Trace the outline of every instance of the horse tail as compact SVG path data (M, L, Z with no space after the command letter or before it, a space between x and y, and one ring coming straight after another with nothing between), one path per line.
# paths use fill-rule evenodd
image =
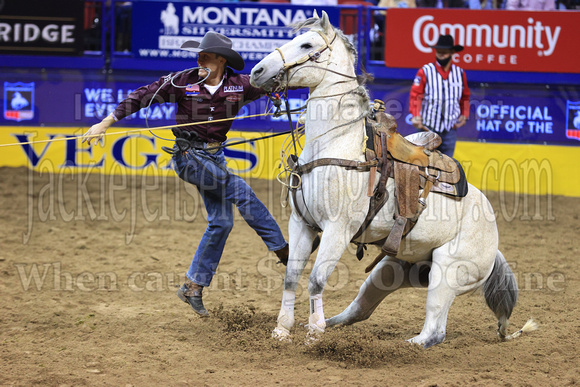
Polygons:
M488 306L494 313L498 319L498 335L501 339L508 340L518 337L523 333L529 332L537 329L537 324L531 319L518 331L510 335L507 334L508 321L516 304L518 296L518 286L514 274L505 259L502 253L498 250L496 255L493 269L490 275L483 285L483 293Z

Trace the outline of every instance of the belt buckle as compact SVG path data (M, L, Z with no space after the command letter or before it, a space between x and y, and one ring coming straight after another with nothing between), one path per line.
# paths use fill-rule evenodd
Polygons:
M209 149L209 150L206 148L210 148L219 147L221 144L221 142L209 142L205 144L205 149L207 153L213 154L217 153L220 149L221 148Z

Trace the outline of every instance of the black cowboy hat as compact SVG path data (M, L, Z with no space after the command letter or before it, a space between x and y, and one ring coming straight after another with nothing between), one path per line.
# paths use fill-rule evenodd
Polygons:
M240 54L232 49L232 41L224 35L212 31L208 31L201 41L190 40L183 43L180 48L184 50L198 53L201 52L212 53L217 54L225 58L228 66L236 70L243 70L245 66L244 61Z
M464 47L460 45L454 45L454 41L452 36L450 35L441 35L438 39L436 45L429 47L436 49L451 49L456 52L461 52L464 48Z

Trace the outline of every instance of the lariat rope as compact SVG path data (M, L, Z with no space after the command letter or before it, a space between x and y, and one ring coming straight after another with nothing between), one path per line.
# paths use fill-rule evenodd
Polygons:
M227 121L274 115L274 113L262 113L260 114L250 115L246 116L220 119L190 123L179 124L150 128L134 129L123 131L108 133L86 136L82 135L74 136L68 136L64 138L56 138L52 139L4 144L0 144L0 147L4 147L33 144L46 143L61 141L67 141L73 139L87 138L86 139L112 135L138 133L146 131L170 129L187 126L192 126ZM264 139L278 135L288 134L290 132L286 131L273 135L265 136ZM263 138L263 137L251 139L253 141ZM296 114L295 112L290 114Z

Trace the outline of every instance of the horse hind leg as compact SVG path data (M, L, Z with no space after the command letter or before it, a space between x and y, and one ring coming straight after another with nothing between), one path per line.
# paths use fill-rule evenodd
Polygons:
M426 305L426 315L424 325L420 334L407 341L423 346L423 348L428 348L444 341L446 336L446 327L449 310L456 296L460 295L473 290L481 286L483 281L481 277L481 271L478 265L463 265L452 256L447 253L449 246L444 245L434 250L432 255L433 259L431 269L429 273L429 281Z
M413 274L412 264L392 257L387 257L381 261L371 272L361 287L356 297L346 309L341 313L326 320L327 327L339 325L350 325L368 319L385 297L399 289L414 286L426 286L427 281L423 274L428 272L428 268L425 264L422 268L415 264L416 272ZM410 280L410 271L411 275L416 281Z
M447 284L441 281L437 284L438 279L433 274L430 278L430 283L428 291L426 307L426 316L423 328L420 334L407 341L423 346L423 348L428 348L444 341L446 336L446 326L448 313L452 303L456 296L455 291Z

